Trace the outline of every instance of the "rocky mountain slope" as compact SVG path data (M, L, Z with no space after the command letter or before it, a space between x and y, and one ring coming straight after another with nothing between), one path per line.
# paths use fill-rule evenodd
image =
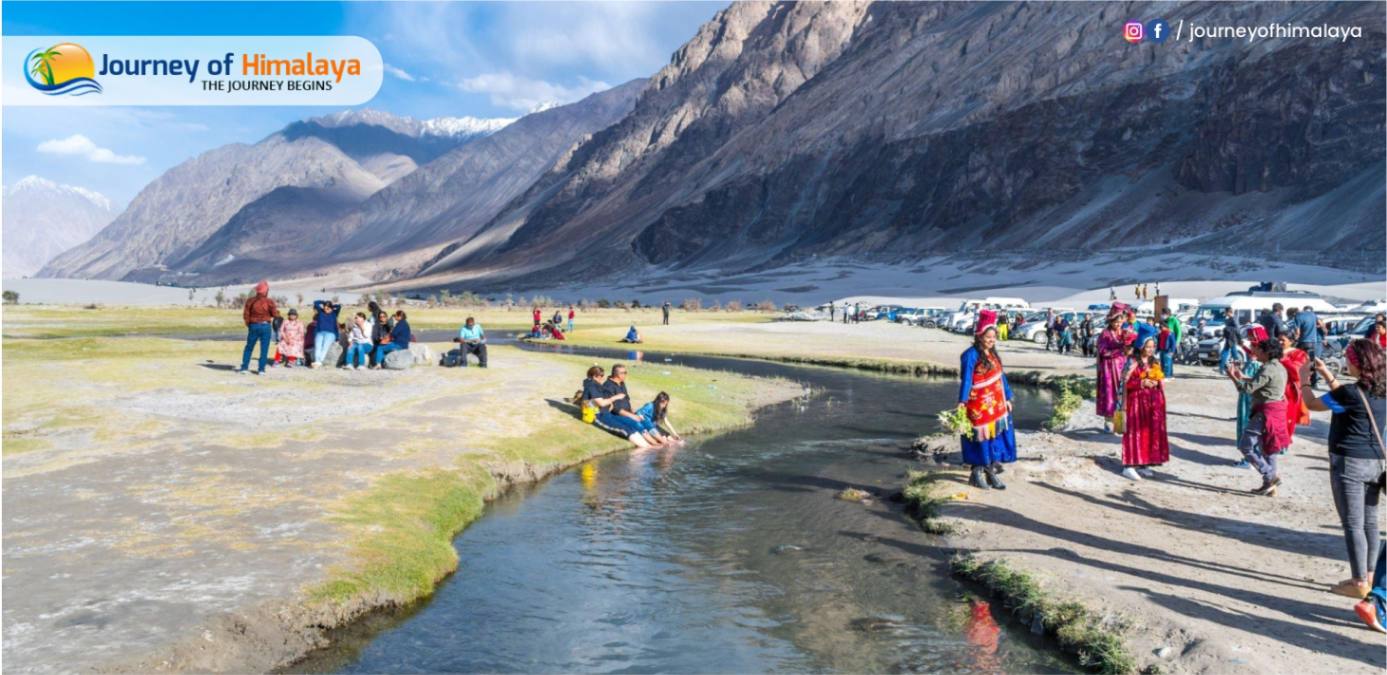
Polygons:
M1082 257L1088 252L1120 248L1267 253L1289 260L1381 269L1384 247L1384 5L1367 3L772 3L736 3L712 19L651 82L630 115L577 149L565 166L543 178L472 237L455 242L419 270L418 286L514 287L678 267L765 268L824 255L883 261L908 260L939 253ZM1159 18L1210 25L1324 24L1361 27L1362 36L1345 41L1305 38L1225 39L1129 44L1119 34L1124 20Z
M83 188L60 184L35 176L28 176L3 189L3 274L6 279L32 275L56 255L88 240L110 222L116 215L110 200L100 194Z
M331 203L353 196L357 202L425 163L488 132L451 120L433 125L374 111L357 111L295 123L253 145L234 144L217 148L172 168L142 190L123 213L89 242L63 253L42 269L40 276L146 280L167 277L171 264L205 257L192 254L245 207L284 186L308 189L278 193L275 203L286 207L285 198L299 194L311 202L292 206L300 213L311 213L321 191L332 194ZM316 234L300 229L298 241L313 243Z

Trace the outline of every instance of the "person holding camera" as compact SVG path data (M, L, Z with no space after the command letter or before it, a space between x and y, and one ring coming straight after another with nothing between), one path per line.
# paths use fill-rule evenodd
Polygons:
M1341 385L1322 360L1314 359L1313 367L1329 386L1329 393L1314 397L1308 379L1302 378L1301 385L1306 404L1313 411L1330 411L1332 415L1328 437L1331 489L1345 535L1351 577L1331 587L1333 593L1363 599L1370 591L1370 564L1379 547L1378 503L1384 487L1384 425L1387 421L1387 360L1381 347L1369 339L1356 339L1344 350L1348 369L1357 382Z
M484 329L475 321L474 317L468 316L460 329L459 336L453 340L459 344L462 352L461 359L461 367L467 367L467 356L474 354L478 357L480 367L486 368L488 363L486 339Z

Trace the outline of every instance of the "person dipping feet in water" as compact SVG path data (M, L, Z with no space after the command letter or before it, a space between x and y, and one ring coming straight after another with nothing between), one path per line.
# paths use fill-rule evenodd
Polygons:
M1006 489L998 475L1002 469L1000 465L1016 461L1016 442L1011 418L1012 394L995 347L997 342L996 311L980 309L973 345L961 354L959 406L964 408L972 427L971 433L961 437L963 462L971 466L970 484L979 488Z
M593 366L588 369L581 394L581 402L584 407L594 409L596 413L592 420L593 425L616 435L626 438L638 447L645 448L651 446L637 421L613 412L616 402L627 398L624 386L609 388L609 382L601 366Z
M635 412L647 422L647 428L663 434L668 439L675 441L681 441L682 437L676 432L668 416L670 396L664 391L658 393L654 399Z

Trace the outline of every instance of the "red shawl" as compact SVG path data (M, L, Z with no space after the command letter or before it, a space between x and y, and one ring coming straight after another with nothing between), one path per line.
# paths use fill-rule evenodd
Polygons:
M1280 362L1287 371L1287 382L1285 393L1287 405L1286 420L1288 436L1293 437L1296 425L1308 425L1310 421L1308 408L1301 396L1301 382L1300 373L1303 366L1309 363L1309 357L1304 351L1292 348L1286 351Z

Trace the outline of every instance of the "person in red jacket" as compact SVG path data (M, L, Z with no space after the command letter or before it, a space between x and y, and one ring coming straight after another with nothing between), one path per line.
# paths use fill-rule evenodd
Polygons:
M263 374L267 365L269 347L272 335L271 321L280 315L276 304L268 295L268 281L262 280L255 286L255 294L246 300L243 310L243 321L248 330L241 366L238 372L243 374L249 372L249 365L254 346L258 342L260 346L259 366L257 374Z
M568 323L567 328L568 332L573 332L574 328L574 323L576 314L573 306L569 304L567 318Z

